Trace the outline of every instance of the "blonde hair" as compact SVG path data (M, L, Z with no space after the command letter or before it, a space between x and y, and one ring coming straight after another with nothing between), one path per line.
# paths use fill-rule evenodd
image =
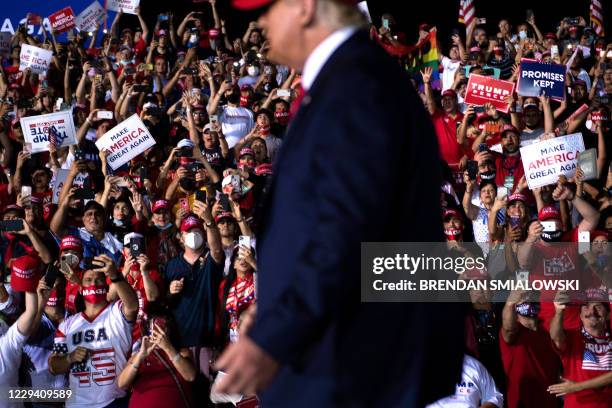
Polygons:
M356 6L339 0L317 0L317 16L325 25L334 30L340 29L349 26L365 27L367 22L364 16Z

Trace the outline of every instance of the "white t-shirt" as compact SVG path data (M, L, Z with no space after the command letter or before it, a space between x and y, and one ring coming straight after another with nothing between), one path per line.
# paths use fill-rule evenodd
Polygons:
M503 407L503 395L497 388L493 379L485 367L479 361L465 354L463 362L461 380L456 386L455 394L437 401L426 408L477 408L487 402L494 404L499 408Z
M443 69L442 76L442 92L446 90L451 88L451 87L454 82L455 74L458 68L460 67L461 61L454 62L449 57L444 56L441 61Z
M21 361L21 350L28 338L20 333L15 322L8 330L5 334L0 337L0 387L17 387L18 383L18 372ZM22 404L10 403L2 398L0 401L0 408L22 406Z
M223 133L230 149L232 148L253 129L254 123L253 113L248 109L241 107L231 107L226 105L222 109L222 111L218 118L221 123Z
M122 301L116 301L106 306L93 321L89 321L85 314L81 313L71 316L60 324L55 337L54 352L60 354L70 353L80 346L90 350L90 356L82 363L77 363L72 365L69 376L70 387L75 395L67 402L66 407L102 408L109 404L116 399L125 396L126 392L117 386L117 379L126 364L128 354L131 349L131 338L132 326L126 319L121 309Z

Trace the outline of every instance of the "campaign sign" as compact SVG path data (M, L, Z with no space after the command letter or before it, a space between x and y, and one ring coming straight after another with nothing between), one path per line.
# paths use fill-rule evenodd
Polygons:
M7 32L0 32L0 57L4 58L8 58L10 56L11 46L11 40L12 36L11 33Z
M514 92L514 82L500 80L490 77L472 74L469 78L465 96L465 103L480 106L490 102L498 111L507 112L509 108L509 104L506 99Z
M45 74L49 68L53 52L49 50L47 50L26 44L22 44L20 55L20 62L19 71L23 71L28 67L32 73Z
M58 169L52 182L53 190L52 202L59 205L59 200L62 189L66 181L69 171L68 169ZM72 184L73 187L83 188L85 183L85 179L88 177L88 173L78 173L74 178Z
M99 1L94 1L84 10L75 18L75 24L79 31L94 31L97 27L101 26L102 23L106 14L106 12L98 2Z
M136 14L136 8L139 6L140 0L108 0L107 5L107 9L119 12L119 11L123 10L123 13L132 14Z
M155 140L136 113L129 118L120 123L102 136L95 143L100 151L104 150L108 151L107 162L112 169L115 170L135 157L139 155L155 144Z
M54 127L55 131L54 134L56 146L64 147L76 144L76 132L73 120L72 111L70 110L41 115L24 117L20 119L21 128L26 142L32 144L32 153L37 153L49 150L50 136L50 128Z
M75 27L75 17L72 9L70 6L62 9L50 15L49 18L50 23L55 33L62 33L67 31Z
M518 95L523 96L529 96L538 97L543 94L556 99L563 100L565 97L564 91L566 70L566 65L551 64L543 63L527 59L522 59L520 63L520 70L517 91Z
M577 133L546 140L523 147L520 149L522 161L528 186L532 190L535 188L557 183L559 176L564 175L568 178L574 177L576 171L579 153L585 150L583 138L581 133Z

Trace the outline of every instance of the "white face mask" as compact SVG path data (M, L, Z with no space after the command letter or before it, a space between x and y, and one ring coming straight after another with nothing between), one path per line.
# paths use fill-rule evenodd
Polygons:
M518 32L520 39L524 39L523 40L527 37L527 32L522 30Z
M591 119L587 119L585 123L585 126L590 130L595 133L596 127L592 120Z
M199 232L189 232L191 233L187 233L184 237L184 242L186 247L190 249L195 250L201 248L204 243L204 239L201 233Z
M247 72L249 76L255 76L259 75L259 68L255 66L250 66L247 68Z

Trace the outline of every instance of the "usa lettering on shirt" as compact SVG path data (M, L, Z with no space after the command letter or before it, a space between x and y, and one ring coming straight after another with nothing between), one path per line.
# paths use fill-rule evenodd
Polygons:
M69 377L70 387L74 393L74 397L66 406L86 406L90 408L102 408L114 400L124 396L125 392L117 386L117 377L126 365L127 357L131 347L131 325L125 318L121 310L121 301L110 304L97 315L91 322L84 313L73 315L61 323L56 333L53 351L58 354L69 354L78 347L86 348L89 352L87 359L80 363L76 363L71 366Z

